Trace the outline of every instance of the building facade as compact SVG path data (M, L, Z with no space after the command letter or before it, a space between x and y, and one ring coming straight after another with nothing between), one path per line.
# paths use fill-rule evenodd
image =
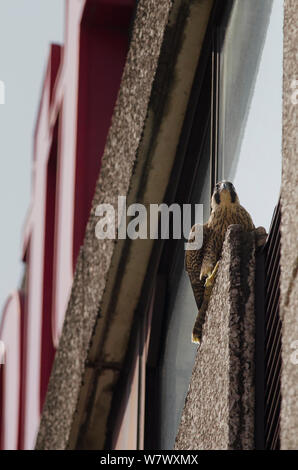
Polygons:
M4 313L1 336L6 346L6 361L2 387L2 406L1 447L6 448L33 448L55 353L61 332L79 250L83 242L84 234L105 143L119 87L128 47L134 1L105 2L67 1L65 7L65 43L63 47L53 45L50 51L36 126L34 141L32 202L24 228L22 256L25 264L25 275L22 287L8 299ZM12 395L10 380L18 382ZM18 319L8 326L9 319L13 315ZM17 350L14 346L17 337L21 337ZM91 67L92 73L86 72Z
M298 230L296 141L297 65L296 61L298 9L294 0L247 1L243 0L139 0L87 0L75 2L66 1L66 28L64 48L52 45L35 133L34 178L31 208L24 232L23 259L26 267L23 285L7 301L0 330L0 338L6 346L5 364L1 366L0 412L2 448L73 449L297 449L298 404L298 325L294 314L297 297L295 249ZM184 239L97 238L98 204L109 204L117 208L119 196L125 196L128 204L204 204L204 220L208 219L212 189L217 179L233 180L242 204L250 211L256 226L264 226L269 234L265 246L260 247L255 234L245 234L234 226L228 231L204 329L204 341L199 349L189 341L197 311L191 287L184 268Z

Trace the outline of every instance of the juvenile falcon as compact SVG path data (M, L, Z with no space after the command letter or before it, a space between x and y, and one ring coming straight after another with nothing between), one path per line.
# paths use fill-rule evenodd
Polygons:
M227 181L221 181L216 184L211 200L211 213L208 221L203 227L203 246L199 249L187 250L185 257L185 266L188 273L194 294L198 309L198 313L193 330L192 337L192 342L197 343L201 343L202 330L210 296L218 266L226 231L229 226L233 224L237 224L242 225L245 231L251 231L255 229L252 219L248 212L241 206L233 184ZM195 238L195 231L199 229L199 224L192 226L189 239L189 243L193 242Z

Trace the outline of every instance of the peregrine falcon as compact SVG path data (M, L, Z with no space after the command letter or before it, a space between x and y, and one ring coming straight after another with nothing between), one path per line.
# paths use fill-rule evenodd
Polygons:
M189 276L198 309L198 313L193 330L192 337L192 342L201 344L202 330L210 296L218 266L226 231L229 226L233 224L237 224L242 225L245 231L251 231L255 229L252 219L248 212L241 206L233 184L227 181L221 181L216 184L211 200L211 213L208 221L203 227L203 246L199 249L187 250L185 257L185 266ZM194 242L196 229L197 230L201 227L197 224L192 227L189 238L189 243Z

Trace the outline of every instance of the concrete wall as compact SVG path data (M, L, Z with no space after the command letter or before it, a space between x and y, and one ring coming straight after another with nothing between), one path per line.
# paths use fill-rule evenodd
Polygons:
M93 234L96 221L94 209L101 202L114 202L119 194L127 194L132 178L138 148L141 141L153 82L171 6L171 0L139 2L136 24L118 99L104 155L101 173L98 183L83 248L80 253L62 335L54 366L37 442L38 449L63 449L68 445L79 396L85 393L81 382L90 374L86 362L96 322L102 316L101 304L110 270L115 244L111 239L100 243ZM254 276L254 235L245 235L234 227L229 232L224 246L223 257L214 289L205 326L205 337L198 353L176 443L176 449L252 449L254 445ZM283 173L282 188L281 307L281 317L283 323L281 441L282 448L298 449L298 352L298 322L297 318L298 304L298 199L297 124L296 116L298 97L298 82L297 45L298 5L296 0L285 0L284 57ZM104 413L108 412L107 401L111 399L111 388L117 381L119 372L110 362L110 370L105 369L102 381L101 399L97 401L97 413L105 419ZM150 50L144 50L143 36L151 37ZM105 325L101 331L107 333Z
M57 353L55 359L36 444L36 449L65 449L68 443L80 392L82 387L84 372L88 371L86 361L96 322L100 313L100 305L105 288L116 240L98 240L95 235L95 227L98 219L95 215L95 209L98 204L106 202L117 205L117 197L128 193L138 148L141 138L164 32L171 6L171 0L141 0L138 5L136 20L123 77L103 157L101 171L95 193L92 209L86 231L84 246L79 253L72 289ZM116 382L118 372L111 367L102 381L103 394ZM143 47L145 38L150 38L150 48ZM106 419L107 407L101 414L102 421ZM108 399L103 397L106 406Z
M281 293L280 314L282 322L282 342L281 409L280 436L282 449L298 449L298 285L298 147L297 111L298 107L298 4L296 0L284 0L284 7L283 117L283 135L282 152L283 158L281 204L282 217L281 228ZM198 355L188 396L176 444L176 448L231 448L231 442L228 436L228 428L231 424L227 408L227 399L230 377L227 364L227 349L230 345L224 343L218 330L222 320L222 331L228 334L227 317L219 319L220 308L228 309L227 289L219 293L215 285L215 296L212 300L205 330L206 341ZM227 274L225 278L221 268L218 278L218 283L228 279ZM251 448L252 441L250 437L242 447ZM211 361L212 370L207 369L207 362ZM212 329L211 317L212 313L214 326ZM221 393L217 394L219 386Z
M36 445L36 449L60 449L69 448L100 449L104 447L112 398L122 366L136 309L140 298L154 240L96 240L95 229L98 218L95 214L95 207L102 202L113 204L117 209L117 196L128 195L127 204L137 202L145 204L163 201L176 155L176 150L211 9L214 0L176 0L145 0L138 2L132 37L117 101L106 145L84 242L78 258L74 281L60 341L54 364Z
M175 446L176 450L195 449L205 450L226 449L254 449L254 364L255 342L254 288L255 272L255 238L253 233L244 233L239 226L234 225L228 229L223 248L222 259L211 297L203 332L203 340L198 352Z
M298 4L296 0L284 0L284 53L283 98L283 165L281 203L282 216L281 261L281 302L280 311L282 322L282 375L281 380L282 396L281 419L281 449L298 449L298 135L297 120L298 98Z

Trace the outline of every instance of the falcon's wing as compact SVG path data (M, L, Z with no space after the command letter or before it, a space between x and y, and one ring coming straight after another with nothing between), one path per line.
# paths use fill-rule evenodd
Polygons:
M203 244L201 248L192 250L186 250L185 255L185 268L188 273L197 305L198 309L200 309L203 300L205 284L205 279L200 280L200 273L206 245L208 241L211 232L207 225L203 225ZM192 243L194 239L194 233L198 225L194 225L191 230L189 238L188 243Z

